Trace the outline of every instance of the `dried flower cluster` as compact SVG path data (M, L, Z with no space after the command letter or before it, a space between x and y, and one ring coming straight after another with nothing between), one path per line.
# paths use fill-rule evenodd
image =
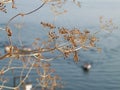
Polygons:
M14 0L0 0L0 11L7 13L6 6L6 4L12 2L12 8L16 8L15 5L15 4Z
M108 20L105 20L103 16L101 16L100 19L100 26L102 30L105 30L109 32L113 32L112 31L117 29L118 27L113 23L112 19Z
M47 27L51 29L54 29L55 27L53 24L49 23L41 22L41 25L45 27Z
M1 1L0 3L0 11L7 13L5 7L6 7Z

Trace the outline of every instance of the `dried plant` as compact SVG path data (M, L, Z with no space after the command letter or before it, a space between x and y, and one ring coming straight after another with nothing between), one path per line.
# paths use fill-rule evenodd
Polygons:
M7 13L5 7L6 7L1 1L0 3L0 11L2 11L6 13Z
M15 4L14 0L0 0L0 11L2 11L6 13L7 13L6 7L6 3L7 4L12 2L12 8L16 8L15 5Z
M112 31L117 29L118 28L117 25L114 24L112 19L107 20L106 21L102 15L99 20L100 21L100 25L101 29L109 32L113 32Z
M5 89L21 90L20 89L20 87L24 85L31 76L30 74L33 72L37 75L36 81L37 83L33 89L32 87L32 90L36 90L37 87L39 87L43 90L55 90L56 87L61 87L61 80L59 76L55 74L55 70L50 67L51 66L50 61L55 60L62 57L67 58L71 56L73 57L73 60L76 64L79 60L79 56L78 55L79 50L83 49L88 50L92 48L96 48L99 51L101 51L101 48L97 47L96 44L99 40L96 36L99 31L92 33L88 30L81 30L77 28L69 29L68 29L64 27L58 27L53 24L53 23L42 21L39 23L41 24L43 28L47 28L48 30L46 40L43 41L40 39L41 37L34 39L36 40L32 43L33 48L29 48L21 47L13 45L13 42L12 37L14 32L12 30L10 26L10 24L16 17L20 16L25 17L25 16L35 12L40 9L46 4L50 5L51 8L55 15L63 14L63 13L67 12L66 10L62 9L62 7L66 2L67 4L68 0L41 0L43 3L37 8L29 12L19 13L11 18L7 23L5 28L0 28L0 30L5 30L8 37L9 44L8 45L4 47L5 53L5 54L0 56L0 61L3 62L8 59L8 63L0 69L0 90ZM13 76L18 73L19 77L14 78L20 80L13 87L11 86L7 86L6 82L7 83L11 83L9 81L9 77L6 76L6 74L10 73L11 71ZM112 28L114 30L114 26L112 20L109 21L104 23L103 21L103 17L100 17L100 24L102 29L106 29L108 30ZM11 2L12 2L12 7L15 8L15 5L14 0L1 0L0 3L0 11L6 12L6 10L5 5ZM76 5L81 6L80 2L76 0L72 0ZM54 57L46 57L46 54L54 55ZM16 24L16 28L20 28L22 27ZM57 52L61 53L58 55L54 54ZM64 10L61 13L60 9ZM15 72L18 71L20 72Z

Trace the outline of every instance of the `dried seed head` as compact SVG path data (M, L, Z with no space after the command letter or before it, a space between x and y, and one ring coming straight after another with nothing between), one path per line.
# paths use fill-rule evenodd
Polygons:
M79 29L76 28L72 30L69 32L72 34L80 34L81 33Z
M12 36L12 32L10 28L8 27L7 26L6 31L8 35L8 36Z
M67 29L63 27L59 29L59 33L62 34L68 34L69 30L68 32L68 29Z
M53 24L44 22L41 22L41 25L45 27L49 27L48 28L52 29L56 28Z
M87 30L83 31L86 33L84 34L89 34L91 32Z

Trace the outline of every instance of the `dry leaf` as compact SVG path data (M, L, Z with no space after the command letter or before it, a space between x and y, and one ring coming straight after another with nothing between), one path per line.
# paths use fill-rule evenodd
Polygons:
M77 51L75 51L74 54L74 60L76 64L78 61L79 60Z

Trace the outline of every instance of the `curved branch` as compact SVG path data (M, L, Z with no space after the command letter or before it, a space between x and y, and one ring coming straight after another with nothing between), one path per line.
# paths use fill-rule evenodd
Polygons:
M62 54L60 55L59 55L53 58L40 58L40 62L41 61L48 61L46 62L51 61L52 61L58 58L63 56L63 54ZM34 58L39 59L36 55L33 55L33 57L36 57Z
M37 8L27 13L19 13L11 18L7 23L6 26L5 30L6 28L6 33L7 31L7 27L8 29L9 25L13 19L14 19L19 16L25 16L31 14L35 12L41 8L46 4L46 0L44 3ZM8 36L10 46L11 44L12 46L12 40L10 36Z
M19 13L11 18L6 25L6 27L8 27L11 21L15 18L19 16L23 16L31 14L35 12L41 8L47 3L45 2L37 8L27 13Z

